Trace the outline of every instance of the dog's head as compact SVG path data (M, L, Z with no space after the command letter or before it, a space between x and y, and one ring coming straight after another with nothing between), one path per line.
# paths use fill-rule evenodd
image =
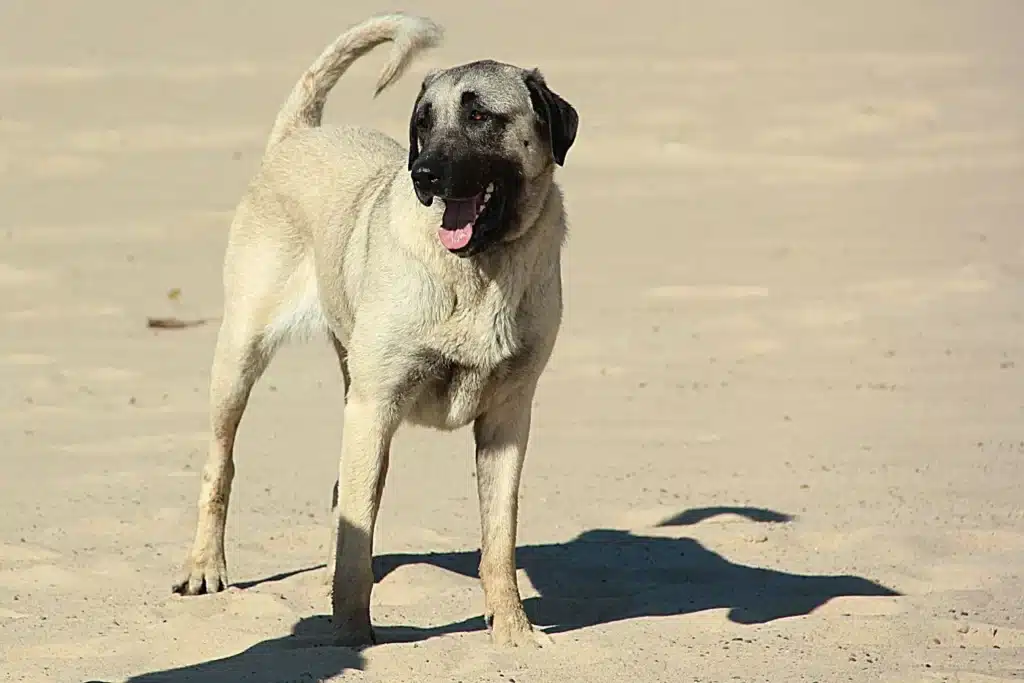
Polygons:
M518 237L526 231L550 185L554 164L562 165L577 133L578 117L574 108L547 86L541 73L493 61L478 61L427 75L415 104L409 126L409 170L418 201L429 207L436 197L444 202L444 213L437 231L442 244L453 253L463 257L480 253L497 244Z

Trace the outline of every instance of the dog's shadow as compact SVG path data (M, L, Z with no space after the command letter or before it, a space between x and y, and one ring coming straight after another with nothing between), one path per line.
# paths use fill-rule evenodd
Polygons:
M361 653L353 649L337 647L319 647L330 634L330 618L324 614L301 619L293 626L290 634L284 637L265 640L235 655L187 666L142 674L127 679L126 683L279 683L285 681L321 681L329 679L347 670L363 670L365 661ZM87 681L87 683L105 683L100 681Z
M844 596L898 596L897 592L868 579L849 575L801 575L733 563L693 539L638 535L614 529L597 529L585 532L567 543L518 547L516 561L540 595L523 601L531 621L551 635L639 617L682 615L713 609L728 609L728 619L739 624L757 624L810 613L834 598ZM479 552L443 553L385 555L375 559L375 573L379 581L402 566L424 563L476 578ZM702 508L688 510L661 523L661 527L686 526L722 514L737 514L755 522L782 523L791 519L788 515L760 508ZM412 640L438 632L447 633L485 628L482 619L476 618L425 632L403 626L382 634L395 640Z
M532 621L552 635L639 617L682 615L713 609L728 609L728 619L741 624L757 624L808 614L837 596L898 596L898 592L865 578L848 575L801 575L733 563L693 539L638 535L614 529L594 529L565 543L524 546L517 549L517 561L539 594L523 602ZM308 648L307 643L323 642L330 634L329 616L321 615L301 620L287 637L265 641L235 656L182 668L147 674L130 679L130 683L242 681L265 683L281 680L322 680L350 668L362 668L362 656L356 651L334 647ZM426 564L476 578L479 552L382 555L373 561L377 582L405 565ZM376 627L379 643L416 641L440 635L484 630L483 618L476 617L433 628L402 626ZM735 514L760 523L785 523L790 516L761 508L703 508L688 510L662 523L662 527L688 526L722 514Z

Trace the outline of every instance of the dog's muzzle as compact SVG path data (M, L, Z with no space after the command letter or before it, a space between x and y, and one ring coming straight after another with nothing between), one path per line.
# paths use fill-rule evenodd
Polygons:
M434 199L439 197L444 203L444 210L438 230L438 239L447 250L459 256L469 256L492 244L499 236L507 214L507 187L501 180L502 174L509 175L509 170L488 157L465 157L453 161L445 151L438 150L421 155L410 168L410 176L418 200L425 206L432 206Z

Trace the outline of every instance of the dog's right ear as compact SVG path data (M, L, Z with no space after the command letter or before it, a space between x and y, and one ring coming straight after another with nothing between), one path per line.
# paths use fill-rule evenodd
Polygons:
M418 127L417 123L419 106L424 89L421 89L420 95L416 98L410 118L408 132L409 139L408 160L408 170L411 170L414 163L419 155L419 142Z
M414 103L409 123L408 136L409 134L408 169L411 171L413 165L419 155L419 141L417 121L419 106L426 89L437 73L437 69L433 69L426 74L422 83L420 91Z

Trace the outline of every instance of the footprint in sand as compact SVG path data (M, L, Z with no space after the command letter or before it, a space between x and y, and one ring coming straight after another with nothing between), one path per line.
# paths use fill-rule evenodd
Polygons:
M987 649L1024 649L1024 629L986 623L971 619L952 609L950 613L951 618L930 622L929 629L932 639L972 648Z

